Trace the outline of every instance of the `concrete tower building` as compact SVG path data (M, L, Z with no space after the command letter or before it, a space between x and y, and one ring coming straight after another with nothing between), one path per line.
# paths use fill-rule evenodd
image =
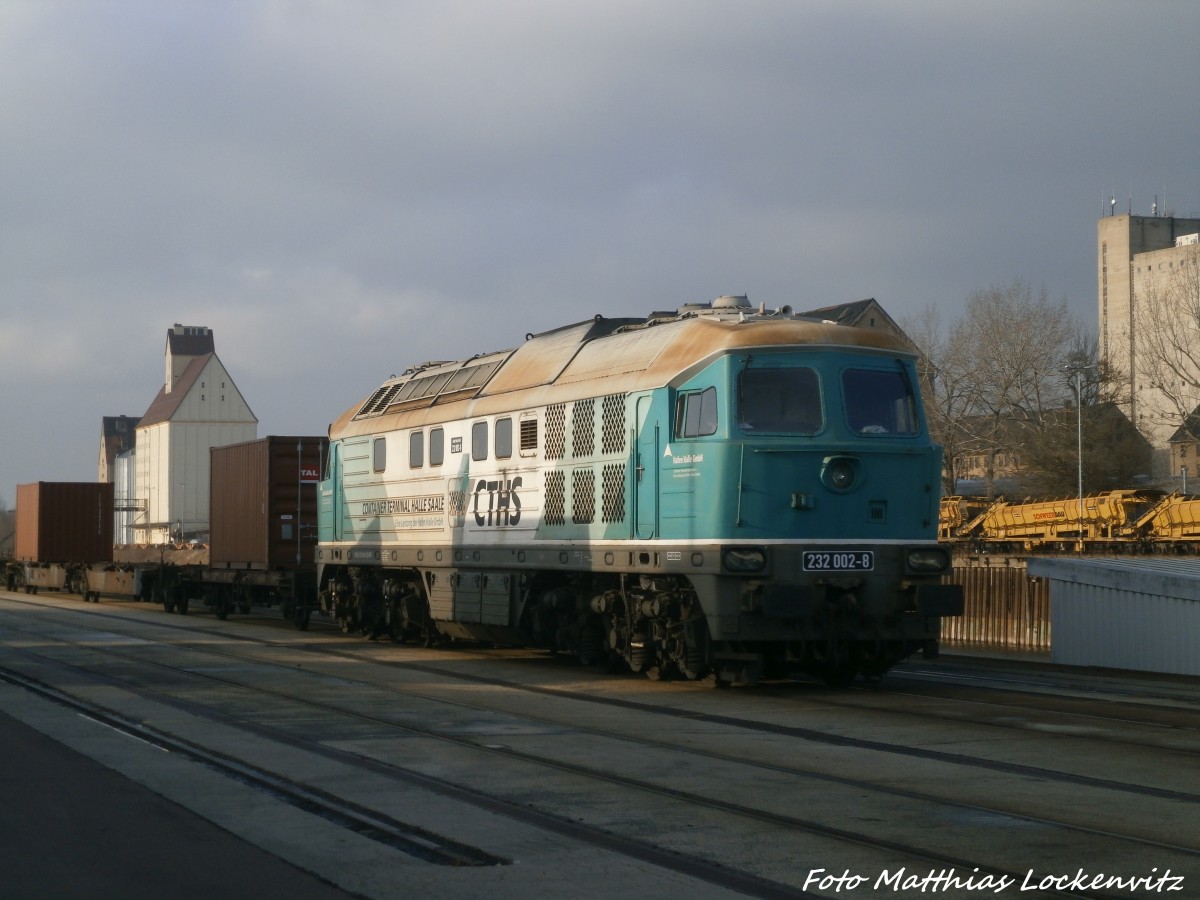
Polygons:
M1161 277L1190 253L1196 252L1193 235L1200 233L1200 218L1180 218L1168 216L1115 215L1099 219L1097 231L1098 300L1100 351L1120 372L1125 380L1120 402L1127 414L1157 450L1165 449L1169 438L1180 425L1152 421L1146 414L1147 398L1154 389L1139 372L1136 326L1137 298L1151 279Z
M164 384L136 427L136 495L144 501L144 513L133 522L137 543L154 543L193 538L206 539L209 528L209 454L210 448L252 440L257 436L257 420L215 352L213 333L208 327L176 324L167 332Z

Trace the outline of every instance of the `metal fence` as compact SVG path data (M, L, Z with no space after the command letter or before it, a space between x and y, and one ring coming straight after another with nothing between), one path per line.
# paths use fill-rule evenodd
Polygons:
M964 556L955 559L953 574L948 580L963 586L965 603L964 616L942 618L941 640L944 647L1031 652L1049 652L1051 647L1050 595L1048 580L1030 577L1023 557Z

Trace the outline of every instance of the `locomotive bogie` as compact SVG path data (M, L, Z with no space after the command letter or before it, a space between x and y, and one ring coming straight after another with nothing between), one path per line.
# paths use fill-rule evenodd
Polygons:
M482 569L392 569L373 565L338 568L329 573L328 612L367 634L432 643L448 638L576 652L584 662L623 662L629 669L696 677L721 672L724 680L749 684L763 675L779 676L795 671L826 676L840 663L853 672L879 674L911 653L936 647L941 616L961 614L961 596L953 587L929 583L927 575L905 575L902 558L922 550L911 547L882 548L873 574L813 574L791 583L772 573L799 569L804 554L844 554L838 549L779 547L771 568L753 577L722 571L721 558L733 548L716 545L674 550L657 551L605 550L585 554L578 550L478 551ZM400 617L383 601L378 584L401 583L408 606ZM504 554L526 557L521 568L498 569ZM667 563L666 556L685 560Z

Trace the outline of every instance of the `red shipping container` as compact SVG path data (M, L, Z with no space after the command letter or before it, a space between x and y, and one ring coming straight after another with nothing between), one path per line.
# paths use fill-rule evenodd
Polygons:
M39 482L17 486L16 501L16 532L14 554L17 561L45 563L76 563L111 562L113 557L114 513L114 484L102 482Z
M248 442L212 448L210 490L210 565L214 568L271 569L311 564L317 536L317 486L323 461L329 451L326 437L271 436Z

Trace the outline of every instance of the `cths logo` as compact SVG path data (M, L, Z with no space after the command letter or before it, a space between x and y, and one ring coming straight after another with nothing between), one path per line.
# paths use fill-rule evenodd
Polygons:
M522 478L518 476L510 480L479 480L475 486L472 512L477 526L514 526L519 523L521 515L521 505L517 489L522 486ZM484 495L487 503L486 511L481 508Z

